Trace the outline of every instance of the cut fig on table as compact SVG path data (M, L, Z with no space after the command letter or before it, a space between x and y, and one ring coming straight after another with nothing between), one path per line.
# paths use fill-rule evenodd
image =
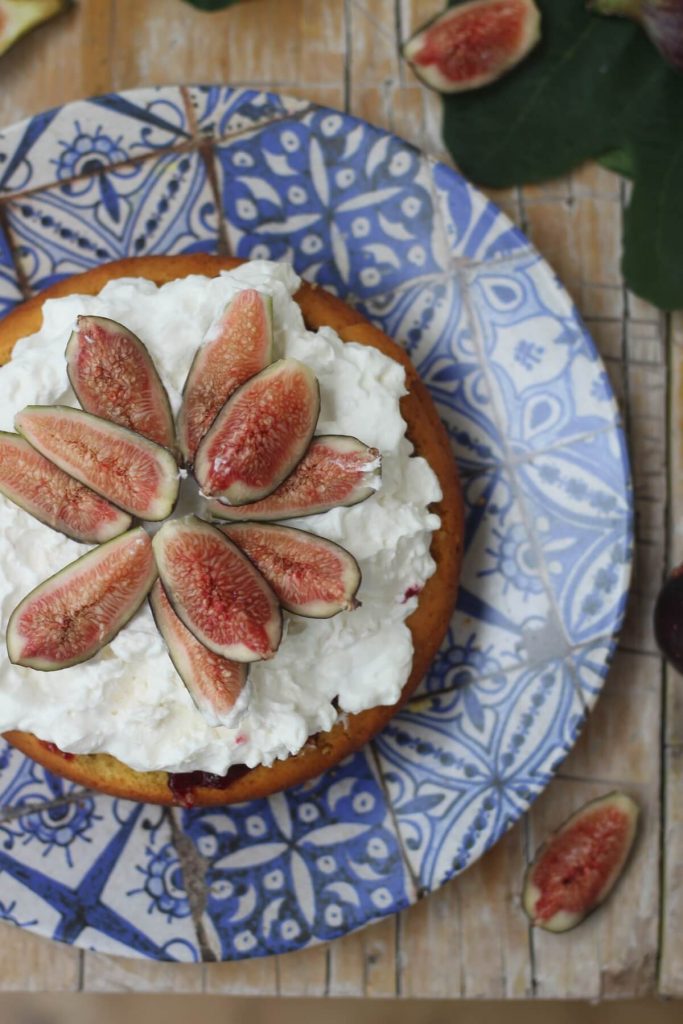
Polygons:
M70 7L72 0L0 0L0 57L23 36L32 30Z
M195 475L204 494L209 497L220 497L232 505L241 505L260 500L273 492L290 474L303 457L311 441L320 412L320 394L317 379L309 368L296 360L287 358L277 361L242 385L225 404L198 448L194 468Z
M156 624L167 646L171 660L200 713L210 726L229 725L234 724L234 707L247 682L248 668L246 664L228 660L215 654L198 641L176 614L161 583L157 580L149 596L149 601Z
M179 445L186 465L192 465L199 445L222 407L236 389L271 363L273 350L273 324L272 299L253 289L247 289L238 293L228 304L220 317L210 328L192 363L183 392L183 401L178 422Z
M305 456L286 480L271 495L260 501L241 506L230 506L221 501L211 501L208 506L210 514L217 519L236 521L272 521L321 514L339 506L353 506L366 500L376 492L381 472L381 456L379 451L364 444L356 438L342 435L322 435L314 438Z
M575 927L605 900L621 874L635 839L639 808L630 796L616 791L586 804L549 837L537 853L526 874L523 895L523 906L533 924L551 932L563 932Z
M110 319L96 316L78 316L76 329L72 334L66 347L67 372L73 389L83 409L88 412L136 432L162 446L173 450L175 444L175 430L173 416L167 393L151 357L142 341L124 326Z
M41 522L75 540L85 543L103 543L123 533L131 527L131 517L79 482L43 456L18 434L0 432L0 493Z
M242 552L218 529L193 515L165 523L154 537L153 545L160 577L167 595L176 613L199 642L221 657L242 662L248 662L272 658L278 648L282 634L282 614L278 600L262 575Z
M355 597L361 582L361 573L358 564L351 554L338 544L302 530L280 525L252 523L241 523L222 527L222 531L245 553L267 580L283 607L288 611L301 616L315 618L329 618L345 610L353 610L359 605Z
M167 517L175 505L179 488L179 472L174 458L168 450L125 428L80 410L62 406L28 406L15 416L15 426L25 439L44 456L79 481L130 514L144 520L157 521Z
M441 93L456 93L483 87L503 76L524 59L541 38L541 17L534 0L470 0L452 7L419 29L403 47L403 54L418 78L427 86Z
M157 575L150 538L141 526L96 548L70 564L42 583L24 598L11 615L7 630L6 641L9 658L15 664L44 671L54 671L86 661L108 644L137 611L147 595Z

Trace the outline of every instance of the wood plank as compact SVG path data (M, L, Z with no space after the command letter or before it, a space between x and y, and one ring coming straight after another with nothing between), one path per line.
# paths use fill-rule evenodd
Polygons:
M681 940L683 933L683 744L667 748L665 755L665 826L663 848L663 888L662 905L664 909L662 925L662 943L659 982L660 994L683 999L683 944Z
M328 945L321 945L276 957L276 966L278 982L278 995L283 996L315 997L325 995L327 990L328 964Z
M238 996L273 996L277 994L277 965L275 956L244 961L206 964L205 969L205 991L209 994L228 994Z
M329 975L329 996L350 997L354 996L386 998L396 996L396 966L395 957L397 920L396 916L390 916L376 924L331 943L329 947L330 970Z
M0 923L0 992L70 992L78 990L79 984L81 955L80 951L69 946L40 937L10 924Z
M203 989L203 972L204 968L202 964L177 964L112 956L88 951L84 953L82 988L84 992L95 993L147 992L162 993L200 993Z

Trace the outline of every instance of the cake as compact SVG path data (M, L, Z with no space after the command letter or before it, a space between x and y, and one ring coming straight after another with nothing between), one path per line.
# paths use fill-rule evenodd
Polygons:
M117 676L117 640L89 663L49 675L4 664L0 672L0 727L9 742L50 770L87 787L134 800L198 805L227 804L262 797L315 777L369 741L383 727L420 682L443 641L454 606L462 553L463 523L459 483L446 434L431 399L403 350L351 307L322 289L298 282L288 267L197 254L177 257L147 257L110 263L59 283L16 309L0 325L0 364L9 360L16 342L40 333L46 299L99 295L108 285L117 319L126 324L125 307L147 308L156 295L168 295L166 329L171 339L175 322L191 320L195 304L206 320L206 288L222 303L230 272L237 275L230 287L271 287L284 310L283 283L287 281L310 335L283 328L287 352L307 361L307 344L316 348L324 404L317 433L355 433L382 448L382 430L388 431L397 454L386 462L385 474L401 471L427 499L405 500L406 480L390 481L376 495L347 513L312 516L301 521L305 529L343 543L362 563L373 542L361 532L395 520L411 542L396 542L398 567L390 556L393 540L385 540L358 592L363 608L324 622L287 616L288 630L273 661L252 666L252 692L271 694L257 744L256 712L247 711L235 728L198 741L193 751L185 743L207 730L172 667L165 668L163 640L151 640L149 612L140 613L120 635L138 675ZM11 511L5 544L0 549L9 581L24 556L23 591L7 584L14 601L86 549L60 537L47 557L47 537L60 536L37 523L29 559L18 549L10 560L11 532L26 534L25 513ZM357 397L364 378L376 382L368 399L374 412L364 424L361 405L338 412L347 390ZM46 357L46 402L63 401L64 381ZM182 358L169 342L168 356L161 347L157 356L162 377ZM405 586L401 600L395 592L384 607L379 566L383 557L389 587ZM286 691L291 678L293 707L278 706L270 678ZM75 313L69 305L54 303L44 312L58 321ZM154 715L154 676L164 675L165 697ZM355 652L376 652L375 663L353 661ZM37 402L32 381L26 380L25 405ZM308 690L298 686L297 664L306 675ZM121 691L121 708L113 708L110 695ZM144 338L145 324L127 324ZM369 354L356 346L369 346L384 358ZM182 355L184 373L192 353ZM2 620L10 609L5 595ZM336 431L337 418L348 426ZM117 729L115 710L124 724Z

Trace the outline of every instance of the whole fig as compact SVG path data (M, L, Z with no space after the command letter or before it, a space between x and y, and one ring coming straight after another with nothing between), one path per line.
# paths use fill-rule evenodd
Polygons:
M679 71L683 71L683 0L589 0L589 8L601 14L628 17L639 22L662 56L670 65Z

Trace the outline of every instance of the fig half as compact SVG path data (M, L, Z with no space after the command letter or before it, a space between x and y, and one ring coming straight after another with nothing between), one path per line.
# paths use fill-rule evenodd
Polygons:
M305 531L281 525L250 523L241 523L222 527L222 531L245 553L263 575L286 610L297 615L314 618L329 618L345 610L352 610L359 606L355 597L361 582L360 568L353 556L340 545Z
M0 56L4 53L25 34L56 15L68 9L71 5L71 0L0 0Z
M149 601L156 624L167 646L171 660L200 713L210 726L233 725L235 720L234 707L247 682L248 668L246 664L228 660L215 654L198 641L176 614L161 583L157 580L149 596Z
M92 550L42 583L22 600L10 617L6 638L8 654L12 663L43 671L58 670L86 661L107 644L132 617L145 599L157 575L150 538L141 526Z
M104 543L131 528L131 517L73 478L43 456L18 434L0 432L0 493L44 524L78 541L86 543Z
M287 358L277 361L242 385L224 405L197 450L194 471L203 493L209 497L219 496L232 505L240 505L260 500L273 492L290 474L303 457L310 443L320 412L320 394L317 380L309 368L296 360Z
M282 613L276 597L263 576L237 547L218 529L193 515L165 523L154 537L153 545L160 577L168 597L177 615L199 642L221 657L241 662L248 662L272 658L280 643L282 632Z
M127 429L85 412L65 406L27 406L15 416L15 427L34 448L64 471L129 513L143 520L157 521L167 517L175 505L179 488L179 475L175 459L166 449Z
M271 363L273 343L273 322L272 299L253 289L246 289L235 296L228 304L220 317L210 328L192 363L183 392L183 401L178 422L179 444L185 463L192 465L198 447L223 405L236 389Z
M217 519L236 521L271 521L320 514L340 506L351 506L364 501L375 493L381 472L381 455L377 449L369 447L354 437L339 435L322 435L313 439L306 454L290 476L271 495L260 501L242 506L230 506L220 501L209 502L209 512Z
M626 794L616 791L588 803L566 821L541 847L526 874L523 895L523 906L533 924L551 932L562 932L572 929L605 900L622 872L635 838L639 811L637 804Z
M174 420L168 396L151 357L142 341L124 326L108 318L93 316L78 316L76 329L72 334L66 348L67 372L73 389L83 409L88 412L134 431L162 446L171 449L175 446Z

